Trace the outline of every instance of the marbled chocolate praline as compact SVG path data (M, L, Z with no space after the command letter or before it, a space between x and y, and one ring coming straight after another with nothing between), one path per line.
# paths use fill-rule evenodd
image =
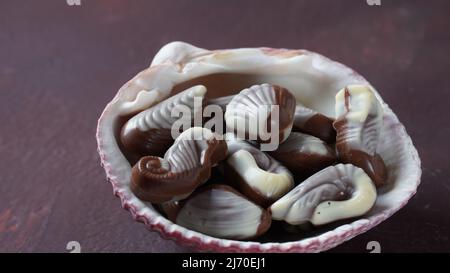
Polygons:
M120 138L122 144L127 154L132 158L138 158L151 155L156 156L162 156L167 151L174 141L171 132L172 126L180 118L172 115L172 111L186 107L190 110L192 114L191 119L202 110L202 104L203 102L196 106L194 102L195 98L203 99L207 89L203 86L199 85L190 88L163 101L143 111L129 119L123 127L121 131Z
M205 234L222 238L233 239L250 239L260 236L268 230L271 224L271 217L270 212L253 203L246 197L228 185L220 184L213 184L199 189L193 193L190 197L185 200L178 202L176 210L172 205L170 216L173 222L185 227Z
M350 163L363 169L371 178L377 187L384 185L387 179L387 171L383 160L376 150L380 140L383 123L383 111L381 106L369 86L359 85L350 85L339 91L336 96L336 114L337 118L333 125L337 132L336 147L340 160L344 163Z
M223 165L224 169L224 174L230 183L238 189L254 202L263 207L267 207L294 187L293 177L289 170L273 158L256 147L244 140L238 138L231 133L226 133L226 138L228 149L228 155L226 160Z
M272 213L272 218L276 220L283 220L293 225L298 225L309 222L315 225L320 225L343 219L359 216L364 214L371 209L375 202L377 195L375 187L369 176L362 169L350 164L340 164L328 167L310 177L269 207Z
M297 102L294 119L293 127L293 131L296 131L308 134L319 138L324 141L328 143L334 143L336 140L336 132L333 127L334 120L312 109L308 108Z
M227 95L229 96L224 96L211 99L208 99L208 104L211 105L216 105L220 107L224 113L225 113L227 105L228 105L235 96L236 95Z
M225 117L226 125L229 130L236 133L240 137L265 143L270 142L275 129L278 129L278 142L283 142L288 136L291 131L293 124L296 101L295 97L286 89L276 85L262 84L260 85L255 85L243 90L232 98L226 108ZM272 106L278 106L278 119L272 117L273 111ZM266 118L264 123L259 121ZM258 128L259 125L265 128Z
M296 175L302 177L306 177L336 162L336 156L334 150L319 138L298 132L291 132L288 138L282 143L280 145L277 150L269 152L269 154Z
M165 154L163 158L152 156L146 156L142 158L136 163L132 169L131 189L140 199L151 202L156 203L179 200L185 198L210 177L212 167L225 158L227 153L227 147L226 142L217 135L205 128L197 127L192 127L181 134ZM202 134L204 136L200 139L196 138Z

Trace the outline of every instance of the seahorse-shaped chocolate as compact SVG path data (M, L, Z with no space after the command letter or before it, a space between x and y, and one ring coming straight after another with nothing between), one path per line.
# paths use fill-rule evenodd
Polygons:
M174 141L171 134L172 125L181 117L171 115L178 109L182 112L187 107L192 114L191 119L202 110L203 99L207 89L201 85L197 85L171 97L139 113L126 122L121 131L120 139L126 153L138 157L149 155L162 156ZM194 103L195 99L202 100L202 103Z
M383 123L383 110L379 102L368 85L349 85L337 93L335 109L336 113L336 120L333 125L337 132L336 145L338 156L343 163L350 163L363 169L371 178L377 187L381 186L386 182L387 176L386 168L383 160L377 152L377 147L380 140Z

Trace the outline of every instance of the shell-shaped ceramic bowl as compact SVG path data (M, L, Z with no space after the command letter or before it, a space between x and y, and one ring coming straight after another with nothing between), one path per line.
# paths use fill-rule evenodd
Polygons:
M121 126L131 116L178 92L197 84L202 84L207 87L208 96L212 97L219 92L232 94L252 85L266 82L286 87L305 105L329 116L334 117L334 97L339 90L349 84L361 83L369 84L364 78L351 69L316 53L305 50L295 50L264 48L248 48L217 50L206 50L181 42L173 42L163 47L154 58L150 67L141 72L122 87L114 98L105 108L98 122L97 134L98 148L102 164L116 196L120 197L123 208L129 210L135 220L142 222L151 230L156 230L165 238L174 240L182 245L204 251L235 252L320 252L334 247L370 229L385 220L405 205L415 193L420 182L421 174L421 163L417 152L404 127L394 113L373 88L384 109L384 123L381 142L377 150L386 163L389 175L387 185L380 189L376 203L372 209L362 217L322 227L315 231L288 235L275 235L256 241L239 241L216 238L193 231L173 223L160 214L151 204L141 201L130 190L131 167L121 151L117 138Z

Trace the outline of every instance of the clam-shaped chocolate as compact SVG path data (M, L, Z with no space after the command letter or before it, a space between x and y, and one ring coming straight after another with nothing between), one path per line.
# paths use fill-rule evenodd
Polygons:
M328 143L334 143L336 140L336 133L333 126L334 119L328 117L318 112L299 103L297 103L295 111L294 121L293 126L293 131L297 131L305 133L319 138Z
M405 129L393 111L383 101L379 93L358 73L344 65L331 60L319 54L305 50L293 50L266 48L255 48L212 50L201 49L183 42L173 42L163 47L154 58L150 67L145 69L124 85L105 108L98 122L97 134L98 148L102 164L116 194L120 199L124 208L128 209L135 219L144 223L150 229L161 233L164 238L169 238L198 250L228 252L319 252L332 248L364 232L381 223L405 205L417 190L421 177L420 159ZM330 118L337 118L334 110L336 93L346 86L354 84L369 85L383 110L383 122L382 135L378 143L377 152L384 160L389 175L383 188L379 190L375 204L368 212L361 216L343 221L341 226L325 225L317 232L292 234L287 237L283 234L273 233L263 241L250 239L243 241L232 240L204 234L177 224L169 220L150 203L137 198L130 188L132 166L125 156L121 146L119 132L122 125L129 117L153 106L157 103L193 86L202 85L207 88L209 97L216 98L236 94L247 87L269 83L287 88L295 97L296 101ZM149 237L149 244L155 238Z
M190 88L139 113L128 120L123 127L121 131L121 140L124 150L128 152L130 157L149 155L159 156L164 154L166 150L170 147L174 140L172 136L173 124L182 118L191 120L202 111L203 98L206 92L206 87L199 85ZM188 117L181 115L188 114Z
M371 178L376 186L381 186L386 182L387 176L386 168L383 160L377 152L377 148L381 138L381 132L383 124L383 110L379 102L368 85L349 85L338 92L336 96L336 104L335 109L337 118L334 124L337 134L336 147L340 160L345 163L351 163L363 169Z
M273 149L276 149L277 145L285 140L288 136L292 129L296 102L295 97L286 89L276 85L263 84L259 85L254 85L241 91L238 95L234 96L226 107L225 118L226 125L228 130L237 134L240 138L244 138L264 143L274 143Z
M305 134L296 132L292 132L286 140L279 146L277 150L269 152L270 155L277 160L295 174L301 177L304 177L312 174L332 164L336 161L335 151L319 138Z
M310 177L276 202L270 208L274 220L284 220L290 224L297 225L309 222L315 225L320 225L325 224L339 220L363 215L372 208L375 202L377 195L375 187L369 176L361 169L350 164L340 164L328 167Z
M271 222L271 216L269 212L250 201L246 197L229 186L220 184L215 184L202 188L195 192L186 200L179 202L179 207L176 212L172 214L173 221L182 226L202 233L221 238L236 239L247 239L256 237L264 233L269 229Z
M224 165L224 173L230 184L231 183L254 202L261 206L266 207L268 206L292 189L294 185L293 177L290 171L273 158L252 145L246 141L238 138L232 132L225 135L228 148L228 156Z
M227 153L227 145L223 139L206 128L196 127L192 127L181 134L165 154L163 158L152 156L146 156L141 158L134 166L132 170L131 189L140 199L154 203L159 203L178 200L185 198L210 177L211 167L215 165L220 161L224 159Z

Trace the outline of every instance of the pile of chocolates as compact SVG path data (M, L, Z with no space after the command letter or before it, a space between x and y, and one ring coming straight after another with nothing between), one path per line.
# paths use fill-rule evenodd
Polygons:
M381 157L376 153L383 123L383 109L370 87L363 85L349 85L338 92L335 98L336 119L332 119L301 104L290 91L277 85L262 84L249 87L232 96L207 99L205 86L200 85L192 87L165 100L131 117L123 126L120 135L121 147L133 167L130 188L137 197L156 206L173 222L189 229L220 238L235 239L249 239L258 237L268 231L273 221L284 221L290 225L300 225L308 223L316 226L363 215L373 207L377 197L376 188L383 186L387 178L386 167ZM207 105L218 105L223 111L222 119L226 130L221 132L202 126L194 126L183 131L174 140L171 131L178 119L171 114L174 110L187 109L195 116ZM275 149L263 149L263 145L275 142ZM213 173L219 173L222 179L215 179ZM194 102L198 99L203 99L200 106ZM209 121L202 120L203 125Z

